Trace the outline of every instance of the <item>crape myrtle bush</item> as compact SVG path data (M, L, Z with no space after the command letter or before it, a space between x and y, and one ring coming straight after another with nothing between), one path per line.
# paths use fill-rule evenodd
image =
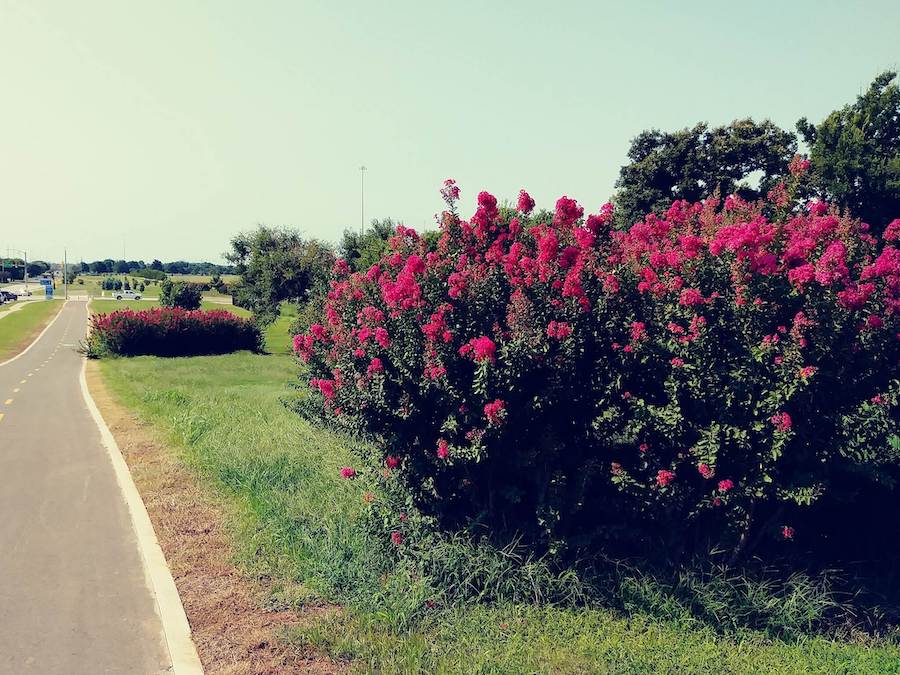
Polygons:
M480 192L475 213L467 222L457 215L458 187L449 179L441 190L448 208L441 216L438 250L428 253L416 232L399 226L383 259L363 273L352 273L338 260L321 320L293 341L313 390L302 410L376 442L377 456L360 455L360 466L343 469L345 479L367 470L405 497L416 518L403 505L380 516L394 545L412 546L423 518L451 530L469 527L503 541L517 536L537 549L581 557L588 552L652 555L665 562L723 550L732 562L761 549L782 552L833 534L843 506L869 502L896 509L895 483L900 474L897 420L898 311L900 307L900 220L895 220L880 239L824 202L796 203L793 193L808 163L798 157L792 162L786 184L779 184L760 202L748 203L735 196L674 203L663 217L650 215L626 230L614 230L611 204L586 217L574 199L560 198L553 213L534 214L534 201L522 190L515 208L500 208L492 194ZM857 544L873 520L885 538L883 517L870 511L859 522L843 523L844 538Z
M209 311L159 307L135 312L129 309L91 315L90 330L83 351L92 358L113 355L132 356L136 355L181 356L227 353L240 350L261 351L262 339L259 327L251 320L242 318L223 310Z

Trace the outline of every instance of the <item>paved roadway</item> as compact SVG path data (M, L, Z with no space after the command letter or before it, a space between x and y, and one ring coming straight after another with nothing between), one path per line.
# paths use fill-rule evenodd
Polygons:
M170 661L153 597L146 581L130 517L97 428L84 403L79 381L83 359L75 350L86 329L86 302L68 301L53 324L27 353L0 368L0 675L94 675L102 673L137 675L170 672Z

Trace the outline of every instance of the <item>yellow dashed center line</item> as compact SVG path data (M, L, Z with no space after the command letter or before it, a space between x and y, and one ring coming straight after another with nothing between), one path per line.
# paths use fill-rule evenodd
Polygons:
M12 404L13 400L12 398L8 399L7 399L4 404L8 406L8 405Z
M17 393L20 392L20 388L14 388L13 391L13 393Z
M1 422L4 417L4 414L2 413L0 413L0 420Z

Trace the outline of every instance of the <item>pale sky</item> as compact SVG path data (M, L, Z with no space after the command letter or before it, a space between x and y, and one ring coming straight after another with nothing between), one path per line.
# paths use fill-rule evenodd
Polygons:
M27 250L30 259L60 260L65 246L71 260L111 257L137 259L220 261L231 235L260 223L297 226L308 235L336 241L344 227L360 225L360 164L366 164L366 218L392 217L420 230L442 206L438 192L442 179L455 177L463 189L463 213L470 215L478 190L511 199L525 186L543 207L565 193L594 210L610 196L630 139L645 128L677 129L704 120L717 125L741 117L769 118L790 130L801 115L815 121L859 94L877 73L900 63L900 1L619 2L276 2L77 0L0 0L0 254L10 247Z

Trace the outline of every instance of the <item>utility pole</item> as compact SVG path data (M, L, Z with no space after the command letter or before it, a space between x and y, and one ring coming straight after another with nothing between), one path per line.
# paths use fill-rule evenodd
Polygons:
M68 292L67 269L67 251L64 247L63 277L64 285L65 300L68 300Z
M365 221L364 214L364 181L365 171L368 169L364 166L360 166L361 178L361 224L360 231L361 237L364 233L364 225Z

